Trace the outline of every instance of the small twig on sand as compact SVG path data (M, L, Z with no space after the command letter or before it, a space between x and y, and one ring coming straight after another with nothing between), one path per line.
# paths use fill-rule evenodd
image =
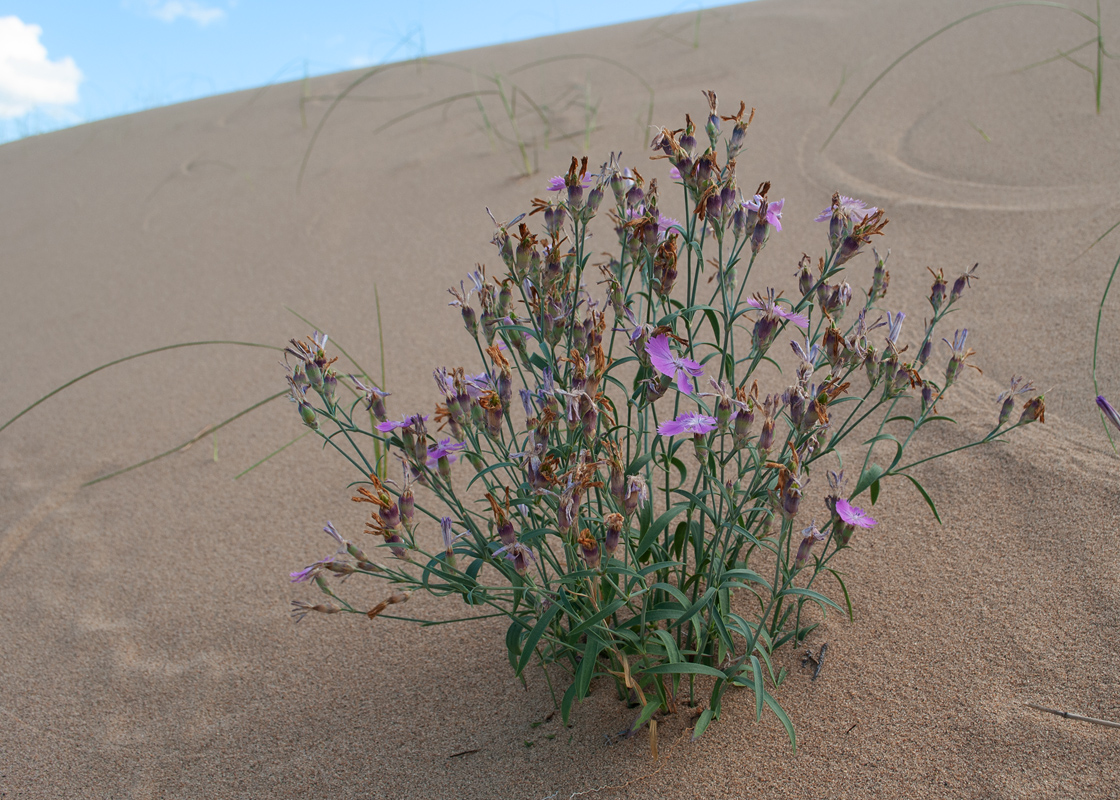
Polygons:
M454 758L463 756L475 753L480 752L481 748L476 748L457 752L451 755L447 758Z
M807 649L801 663L803 669L808 663L813 663L814 669L811 681L815 681L820 673L828 646L827 643L823 643L818 654L814 656L811 650Z
M816 660L816 666L811 681L815 681L819 675L822 667L828 645L824 642L821 646L819 653Z
M1025 703L1029 707L1047 713L1063 717L1063 718L1086 722L1112 728L1120 728L1120 722L1115 722L1088 717L1068 712L1049 708L1033 703Z

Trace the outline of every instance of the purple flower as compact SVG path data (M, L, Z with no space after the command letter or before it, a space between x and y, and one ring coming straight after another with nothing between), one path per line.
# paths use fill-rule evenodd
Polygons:
M455 452L462 450L466 446L462 443L452 442L451 438L445 438L436 445L428 447L428 454L427 465L431 467L435 466L438 462L440 458L447 458L449 463L453 463L456 459Z
M291 583L309 582L330 565L339 561L337 554L318 561L300 570L290 573ZM338 532L329 520L323 530L339 544L338 553L345 553L350 545Z
M421 423L428 421L428 416L412 415L401 421L388 420L380 423L376 426L377 430L384 433L388 433L398 429L412 427L418 419Z
M756 295L745 300L746 304L754 308L764 311L768 316L777 317L788 321L803 329L807 330L809 326L808 317L788 310L777 304L774 289L768 289L766 298Z
M684 412L675 419L663 422L658 428L658 433L663 436L672 436L684 433L689 433L695 435L709 433L717 427L718 423L716 418L695 412Z
M658 237L663 239L668 232L673 229L683 230L680 222L675 219L658 212ZM628 209L627 214L629 221L643 216L647 213L643 204L636 207Z
M682 178L681 174L679 170L676 166L672 166L669 171L669 175L671 179L676 180L681 180Z
M309 582L313 576L317 574L321 569L323 562L317 562L301 570L290 573L291 583Z
M897 344L897 339L900 334L903 321L905 317L905 313L900 311L893 315L888 310L887 314L888 324L888 330L887 341L893 344Z
M547 191L558 192L566 189L566 176L558 175L549 179L547 187ZM592 184L591 176L585 176L581 182L582 188L590 188Z
M860 508L852 506L846 499L841 498L836 501L835 508L837 514L845 523L863 528L869 528L875 525L876 521L868 515Z
M340 535L334 527L332 523L329 520L323 530L339 543L341 549L346 549L347 543Z
M703 373L703 369L700 364L690 359L673 353L669 345L667 334L651 338L645 349L653 366L657 371L676 380L679 391L686 394L692 391L690 377L700 377Z
M781 220L782 211L784 204L784 197L783 199L768 203L765 217L765 221L778 232L782 231ZM757 213L761 207L762 197L756 194L752 199L743 201L743 206L748 210Z
M1104 396L1097 396L1096 401L1098 406L1107 419L1118 429L1120 429L1120 412L1107 401Z
M530 547L527 546L518 541L514 542L495 551L494 555L503 554L506 559L514 562L514 567L519 575L525 575L528 569L530 559L535 562L536 558Z
M819 541L822 541L827 537L816 527L815 522L801 531L802 540L796 553L795 560L795 567L802 567L808 559L814 544Z
M830 221L836 215L851 220L857 224L873 214L879 209L875 207L868 207L863 201L850 197L839 195L837 205L827 208L816 217L814 221L821 222Z
M452 530L453 520L449 517L443 517L441 520L441 532L445 550L450 551L455 541L467 535L469 531L465 531L455 536Z

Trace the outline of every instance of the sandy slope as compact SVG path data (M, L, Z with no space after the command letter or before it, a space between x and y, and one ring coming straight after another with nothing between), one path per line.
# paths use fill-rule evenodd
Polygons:
M891 486L876 510L882 523L843 559L858 612L854 624L833 618L812 639L830 646L820 681L798 671L798 653L783 656L793 674L780 693L801 738L794 757L772 715L753 725L753 699L734 695L722 721L692 745L679 718L661 728L668 766L605 797L1116 797L1120 792L1117 733L1025 710L1026 701L1120 719L1118 470L1096 419L1088 371L1096 304L1120 244L1120 232L1070 266L1068 262L1120 215L1120 70L1107 61L1102 114L1095 116L1089 76L1065 62L1012 73L1094 34L1084 20L1047 8L1001 10L952 31L919 52L873 90L823 155L818 149L846 106L891 59L935 28L984 4L763 0L702 14L696 50L692 14L484 50L390 70L368 82L326 123L297 192L296 177L314 126L355 73L224 96L84 126L0 146L0 330L7 342L0 398L3 419L70 377L112 358L162 344L215 338L276 344L308 331L282 305L312 318L367 366L376 362L375 284L380 293L395 408L431 403L430 368L470 357L444 290L492 254L484 205L510 218L584 145L585 103L599 104L589 147L593 163L620 146L632 163L645 164L647 92L634 76L600 59L561 60L513 73L535 59L584 53L617 59L654 88L654 123L677 125L685 112L702 113L701 88L715 88L729 111L740 97L759 110L739 171L743 184L769 179L786 199L785 230L768 245L759 281L787 286L799 253L824 249L823 230L810 221L837 188L889 209L890 302L921 318L930 264L952 274L979 260L982 277L963 315L985 375L970 374L947 408L970 430L995 418L994 396L1013 374L1025 373L1048 391L1048 422L1015 435L1013 445L932 465L922 476L942 507L940 528L911 489ZM500 624L420 630L395 621L289 620L287 571L322 555L321 521L356 526L362 514L347 501L350 472L306 439L235 483L233 476L300 432L292 407L280 400L220 431L182 454L87 489L80 483L171 447L283 387L275 352L227 346L174 351L104 371L40 407L0 436L0 797L566 797L572 792L640 778L652 769L644 735L608 747L604 739L629 719L606 686L579 709L570 731L545 718L552 704L538 672L524 690L507 669ZM516 149L491 142L471 101L413 116L379 133L382 123L439 98L488 84L470 73L507 75L553 109L569 140L529 148L541 174L519 179ZM1120 400L1120 310L1112 303L1103 325L1102 387ZM437 601L414 597L408 611L418 616L446 613ZM1118 47L1117 9L1106 7L1106 38ZM507 133L493 97L487 99L494 126ZM540 137L541 127L523 116L523 135Z

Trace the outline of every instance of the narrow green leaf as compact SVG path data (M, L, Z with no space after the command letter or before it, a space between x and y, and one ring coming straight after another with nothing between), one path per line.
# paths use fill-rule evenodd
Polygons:
M689 662L667 663L644 669L642 674L699 674L723 679L727 677L725 673L713 667L701 664Z
M779 719L786 730L788 736L794 753L796 753L796 740L794 728L791 721L786 713L772 696L768 692L764 692L762 697L771 710Z
M641 537L636 552L636 558L641 559L676 515L688 508L689 503L681 503L671 507L653 522Z
M594 635L589 635L587 643L583 653L581 662L575 676L575 684L577 685L576 698L581 699L587 696L591 680L594 674L595 668L599 654L604 647L603 643Z
M565 693L561 703L562 722L565 726L569 726L569 721L572 704L575 699L577 689L577 685L574 681L568 688Z
M752 667L753 689L756 701L756 722L761 720L762 715L765 691L761 666L757 656L752 654L750 658Z
M844 610L833 601L820 593L811 590L798 587L790 587L783 590L780 594L780 596L794 595L804 597L816 603L820 606L827 605L832 607L843 614Z
M506 640L507 652L511 667L516 670L517 666L517 661L521 653L521 635L527 626L521 618L515 618L507 631Z
M626 604L626 599L620 599L611 603L572 629L568 635L572 639L582 634L590 628L602 621L616 612Z
M702 736L712 719L713 713L712 709L708 708L703 711L698 720L693 730L692 737L692 741L696 741Z
M679 617L670 627L671 628L679 626L684 624L701 611L709 604L716 591L716 587L709 587L700 598Z
M918 490L933 513L939 524L943 524L935 505L931 497L919 481L910 475L905 473L899 473L912 482Z
M879 496L881 483L880 480L875 480L870 487L870 496L871 504L875 505Z
M855 489L849 499L853 499L867 489L884 474L884 469L877 464L869 464L869 466L860 478Z
M649 462L653 457L652 451L638 456L634 459L626 469L626 475L637 475Z
M486 475L499 469L517 466L512 462L505 461L494 464L476 473L472 478L468 484L468 491L474 482Z
M686 608L689 602L687 597L677 586L661 582L650 585L650 591L659 589L665 591L671 595L681 604L682 608Z
M661 705L660 699L653 699L646 703L642 710L630 728L630 732L633 733L640 729L642 725L649 721Z
M681 565L681 561L668 560L670 561L660 561L642 568L638 573L643 577L647 576L652 573L663 569Z
M827 568L827 571L830 572L840 585L845 599L849 620L854 622L854 618L853 609L849 594L845 583L838 572L832 568Z
M679 650L675 641L671 634L663 630L658 629L653 632L660 639L664 646L670 663L681 663L681 656Z
M545 613L541 615L536 624L530 632L522 647L522 653L515 671L519 677L527 665L541 637L554 617L560 611L560 604L553 602Z

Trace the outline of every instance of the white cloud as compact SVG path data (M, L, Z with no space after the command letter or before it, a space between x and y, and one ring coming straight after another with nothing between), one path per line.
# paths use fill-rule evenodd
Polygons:
M150 15L164 22L171 23L181 18L192 20L201 26L205 26L224 18L226 13L223 9L204 5L193 0L164 0L160 2L156 0L147 0L148 11Z
M84 77L71 57L50 61L46 48L39 41L42 32L41 26L23 23L17 16L0 17L0 118L17 118L43 106L61 106L78 102L78 85Z

